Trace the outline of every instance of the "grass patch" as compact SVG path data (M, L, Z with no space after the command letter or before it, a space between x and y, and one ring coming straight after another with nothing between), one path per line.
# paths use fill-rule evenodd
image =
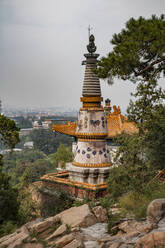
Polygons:
M141 193L132 191L122 195L119 199L119 205L121 209L121 211L125 214L133 214L135 218L135 219L139 220L142 218L146 218L147 207L152 200L161 198L165 198L165 183L161 184L157 182L151 185L146 185L146 188Z

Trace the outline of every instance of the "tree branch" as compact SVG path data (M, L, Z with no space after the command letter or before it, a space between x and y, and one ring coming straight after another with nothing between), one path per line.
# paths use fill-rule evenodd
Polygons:
M165 61L165 56L164 56L160 58L148 65L142 70L139 72L134 75L137 76L138 76L142 74L154 65L159 63L163 61Z

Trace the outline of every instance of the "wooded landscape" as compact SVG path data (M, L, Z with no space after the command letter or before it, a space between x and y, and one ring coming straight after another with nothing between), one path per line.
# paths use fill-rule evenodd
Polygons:
M120 33L114 35L111 41L113 48L109 53L107 57L103 57L98 63L98 68L95 72L102 78L107 78L110 82L115 84L116 77L125 80L129 80L136 84L136 91L132 94L133 100L131 100L127 109L128 120L133 122L137 125L139 132L131 135L123 133L115 138L114 142L120 145L115 159L119 159L119 166L112 168L107 182L108 188L108 195L104 198L99 200L101 205L108 209L116 204L121 208L122 216L124 216L129 213L134 214L135 218L139 219L146 216L146 210L149 202L156 198L165 198L165 185L158 179L152 180L165 166L165 107L164 103L165 95L165 91L159 86L159 79L165 77L165 20L163 15L159 17L155 16L148 18L139 17L138 19L131 18L127 23ZM62 162L64 168L66 162L72 161L73 155L71 151L72 138L58 134L55 136L52 131L41 129L32 132L27 139L34 141L34 149L10 153L0 157L0 236L7 234L26 222L36 218L36 207L27 189L30 184L39 180L41 176L49 172L55 172L59 162ZM18 133L19 129L13 121L2 115L0 117L0 131L2 142L11 149L17 144L19 145L19 138ZM86 202L90 203L88 198L81 202L77 201L72 201L64 192L60 192L53 201L60 205L62 201L67 201L66 208ZM109 213L109 232L112 232L113 223L121 216L112 217L111 213ZM65 208L64 203L62 207L46 213L47 216L52 215Z

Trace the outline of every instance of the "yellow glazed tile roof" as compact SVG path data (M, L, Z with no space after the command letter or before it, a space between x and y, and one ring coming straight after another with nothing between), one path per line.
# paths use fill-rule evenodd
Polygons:
M113 112L106 116L108 132L108 138L112 138L116 136L117 134L121 134L123 131L129 134L131 134L137 132L138 132L138 128L136 127L135 123L127 121L127 117L126 117L122 115L119 107L113 106ZM54 131L72 136L76 136L76 134L77 122L67 122L67 124L53 124L52 129Z
M117 134L121 134L123 131L127 133L127 134L131 134L137 132L138 132L138 128L136 126L134 122L128 122L127 117L126 117L122 115L119 107L113 106L113 112L112 112L107 116L106 117L107 121L108 133L108 138L112 138L116 136Z
M52 130L60 133L66 134L71 136L75 136L77 126L77 122L72 122L68 121L67 124L53 124L52 126Z

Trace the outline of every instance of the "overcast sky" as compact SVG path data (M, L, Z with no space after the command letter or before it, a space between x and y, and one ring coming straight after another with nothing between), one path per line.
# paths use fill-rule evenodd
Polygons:
M109 42L113 34L120 32L129 18L142 16L147 18L154 14L159 16L165 12L165 0L0 0L0 97L2 100L2 104L17 107L51 107L58 106L69 107L78 109L80 106L80 99L83 80L84 68L80 63L84 59L83 55L86 51L86 46L88 42L88 29L89 24L93 27L92 32L95 36L97 48L97 52L104 57L112 48ZM112 86L108 86L106 82L102 80L101 85L104 99L109 97L113 104L120 105L124 112L130 98L130 94L134 86L129 82L117 82Z

